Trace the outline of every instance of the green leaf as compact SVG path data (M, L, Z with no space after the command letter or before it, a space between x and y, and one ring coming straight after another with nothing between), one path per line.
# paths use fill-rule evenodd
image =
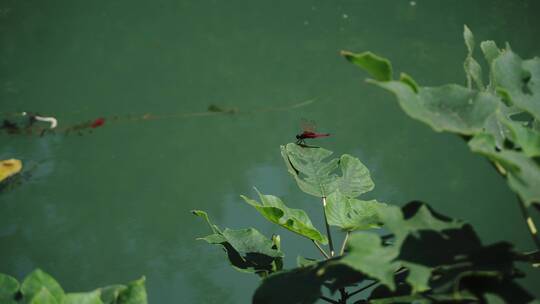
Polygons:
M395 247L383 247L380 237L371 233L359 233L351 236L348 242L347 253L340 261L340 262L369 276L379 280L383 284L388 285L391 289L395 289L394 277L394 273L399 267L399 263L394 260L398 256L399 248Z
M33 294L32 295L30 299L29 304L60 304L64 302L57 301L57 298L45 287L43 286Z
M315 259L311 259L300 256L297 256L297 266L300 267L306 267L314 265L318 263L319 261Z
M488 134L479 134L469 141L469 146L471 150L486 156L495 162L499 164L505 169L507 176L507 181L511 189L517 193L527 206L533 204L540 204L540 169L533 159L527 157L524 153L508 150L497 151L494 138Z
M16 303L14 299L16 294L19 290L20 286L19 282L14 278L8 275L7 275L0 273L0 303L8 303L6 304Z
M383 82L371 81L375 84L395 94L401 107L410 116L431 126L437 132L446 131L467 135L472 135L481 132L487 119L493 114L497 107L498 103L498 98L490 94L474 91L461 86L452 84L439 87L420 87L417 95L409 85L396 81Z
M91 292L81 293L70 293L66 294L63 304L103 304L100 297L101 293L99 289Z
M347 154L343 154L340 158L339 163L342 172L342 176L338 177L338 190L344 195L351 197L356 197L362 194L373 190L374 184L370 176L370 172L367 168L359 159Z
M370 52L365 52L357 54L350 52L346 51L342 51L341 54L343 56L350 62L362 68L368 72L375 79L379 81L388 81L392 79L392 67L390 61L387 59L379 56Z
M376 201L376 200L365 201L347 197L343 195L340 191L336 191L327 198L327 204L325 208L328 222L331 225L339 227L344 230L350 231L380 227L381 222L379 215L380 209L384 209L387 205Z
M203 218L207 223L211 229L214 233L219 233L221 232L218 226L215 225L210 222L208 215L205 211L199 210L194 210L190 211L195 215Z
M134 281L127 284L126 289L121 291L118 297L117 304L147 304L147 295L145 285L145 278L144 276L139 279Z
M268 274L282 269L282 262L283 254L280 250L280 245L279 236L273 236L271 241L254 228L236 230L226 229L220 233L216 225L212 224L207 214L203 211L198 211L195 215L202 216L211 227L215 227L217 233L198 239L203 240L211 244L218 244L224 248L227 254L229 261L234 268L243 272L255 273L263 277Z
M118 299L121 293L127 290L127 286L123 285L111 285L109 286L104 287L100 290L101 295L101 299L104 304L116 304L118 303Z
M317 230L313 225L307 214L302 210L289 208L276 196L262 194L257 190L261 203L242 195L241 197L249 204L255 208L261 215L271 222L300 235L324 244L328 243L326 237Z
M319 197L326 197L337 189L337 176L334 172L338 167L339 159L333 159L328 162L322 162L332 154L331 151L321 148L305 148L295 144L290 143L285 146L281 146L281 153L287 165L289 173L293 175L300 189L306 193Z
M484 90L485 88L483 83L482 74L482 70L480 64L472 57L467 57L464 62L464 68L467 75L469 86L471 89L472 87L470 84L472 79L476 86L479 90Z
M501 54L500 49L499 49L494 41L483 41L480 45L480 47L483 53L486 60L491 67L492 62Z
M536 58L528 60L523 60L509 49L506 49L503 53L496 58L493 63L493 73L496 85L505 89L511 100L512 104L529 113L537 119L540 119L540 58Z
M471 30L466 26L468 25L464 25L464 31L463 35L466 47L467 47L469 57L470 56L474 55L473 54L475 44L473 32L472 34Z
M412 77L405 73L401 73L400 76L400 82L407 84L414 92L415 94L419 92L419 87L415 80Z
M331 151L321 148L306 148L295 144L291 143L281 147L281 152L289 172L295 179L300 189L306 193L310 194L317 197L327 197L339 188L341 193L350 197L355 197L363 193L370 191L374 188L374 184L370 177L369 170L356 158L346 154L342 155L339 159L333 159L325 161L328 157L332 155ZM339 167L342 172L342 176L338 176L336 172Z
M22 283L21 288L22 293L26 299L32 299L45 288L47 292L53 296L57 303L62 303L64 299L64 292L62 288L55 279L40 269L36 269L26 277ZM40 296L44 299L49 296L43 292Z
M537 131L526 125L526 123L514 121L499 113L498 118L501 123L505 126L508 131L508 138L516 145L523 150L524 154L529 157L533 157L540 156L540 132Z

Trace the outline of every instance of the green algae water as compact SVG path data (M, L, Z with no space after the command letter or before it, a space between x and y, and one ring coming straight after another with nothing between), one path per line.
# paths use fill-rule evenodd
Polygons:
M278 146L294 140L302 118L316 120L319 130L333 135L315 142L339 154L350 153L360 158L371 171L376 188L369 196L398 206L415 199L425 201L444 213L471 222L485 242L509 240L522 250L533 248L513 193L485 160L475 154L456 136L438 133L404 115L392 96L363 82L367 75L338 56L341 49L356 51L372 50L391 59L397 71L406 71L424 85L465 82L462 64L466 51L462 41L463 24L470 26L478 40L494 39L501 45L508 41L516 52L527 58L540 54L540 4L536 1L398 1L394 0L316 1L170 1L27 1L1 0L0 9L0 117L18 120L24 111L57 117L59 130L105 117L105 125L64 134L0 134L0 159L20 158L25 164L25 177L0 193L0 271L21 279L37 266L54 276L67 291L85 291L109 284L125 282L146 275L150 303L248 303L258 283L256 277L232 271L219 250L194 239L208 233L207 226L188 212L192 209L206 209L218 225L233 228L255 226L264 234L280 233L284 251L317 258L318 253L311 243L269 224L239 198L240 194L254 195L253 187L282 197L290 207L305 209L321 230L320 202L301 193L286 171ZM197 115L212 106L230 110L224 115ZM538 287L539 274L530 274L525 285ZM294 267L296 256L286 256L286 267Z

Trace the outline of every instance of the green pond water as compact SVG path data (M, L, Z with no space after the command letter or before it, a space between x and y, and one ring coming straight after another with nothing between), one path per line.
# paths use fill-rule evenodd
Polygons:
M349 153L358 157L370 168L376 188L364 197L401 205L413 199L425 200L442 212L471 222L486 243L509 239L521 250L533 249L513 194L486 161L471 152L459 137L438 133L406 116L390 94L362 82L367 75L338 56L341 49L356 51L372 50L392 59L396 71L406 71L422 84L465 83L462 62L466 52L462 40L463 23L469 25L478 41L492 39L503 45L507 40L524 58L540 54L540 3L536 1L428 1L366 0L332 1L298 0L248 1L172 0L137 1L0 0L0 110L3 119L26 110L57 117L60 129L104 116L106 124L90 133L31 136L0 134L0 159L15 157L22 159L28 173L21 183L0 193L0 271L21 278L38 266L55 276L67 291L83 291L110 284L126 282L146 275L150 303L248 303L259 279L230 269L221 250L194 239L209 232L206 225L188 212L192 209L206 209L217 224L233 228L255 226L265 234L280 233L288 267L294 267L296 256L319 257L312 243L269 224L238 197L242 194L254 195L253 187L282 197L289 206L306 210L321 230L321 202L300 192L288 174L279 153L279 145L293 141L302 118L317 120L319 130L334 134L316 143L339 154ZM181 114L203 112L212 104L241 111L232 115L186 116ZM279 108L314 99L312 105L281 111L258 111ZM538 287L540 276L532 273L524 284ZM146 114L155 119L141 119Z

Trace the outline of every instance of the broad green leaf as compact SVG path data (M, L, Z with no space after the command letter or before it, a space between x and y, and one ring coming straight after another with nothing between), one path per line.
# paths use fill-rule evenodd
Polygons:
M365 52L357 54L352 53L347 51L342 51L341 54L343 56L349 61L354 64L361 67L369 73L370 73L373 78L380 81L388 81L392 79L392 67L390 61L387 59L379 56L370 52Z
M339 159L333 159L326 161L332 154L332 152L322 148L307 148L291 143L281 147L281 152L289 172L295 179L300 189L309 194L319 197L327 197L339 188L341 193L350 197L355 197L363 193L370 191L374 188L374 184L370 177L369 170L356 158L346 154L342 155ZM340 168L342 175L338 176L336 172Z
M43 286L33 294L32 295L28 303L31 304L62 304L63 302L57 300L53 294L44 286Z
M290 173L294 176L299 187L303 191L317 197L326 197L337 189L337 176L334 172L338 169L339 159L333 159L327 162L322 162L333 154L331 151L321 148L305 148L295 144L290 143L285 146L281 146L281 152Z
M303 210L288 208L278 197L270 195L265 195L257 191L260 199L260 203L243 195L241 196L244 200L246 202L252 206L264 217L268 220L282 227L300 235L324 244L328 243L326 237L317 230L313 225L307 214Z
M33 299L44 288L51 294L58 303L62 303L64 299L64 292L62 288L55 279L40 269L36 269L26 277L22 283L21 288L22 293L26 299ZM43 294L39 297L47 297L47 295Z
M347 197L342 195L340 191L336 191L327 198L327 204L325 208L328 222L331 225L339 227L344 230L349 231L379 227L381 223L379 216L380 209L384 209L387 205L376 201L376 200L365 201Z
M382 82L372 81L371 82L395 94L401 107L408 115L429 125L437 132L446 131L467 135L472 135L481 132L488 117L493 114L499 101L497 97L490 94L474 91L461 86L452 84L439 87L420 87L417 95L408 84L397 81Z
M91 292L81 293L70 293L66 294L63 304L103 304L100 297L101 293L99 289Z
M479 134L469 141L469 146L471 150L486 156L503 167L506 171L508 183L511 189L515 191L525 203L529 207L532 203L540 204L540 167L530 158L523 153L509 150L496 151L495 146L495 141L492 135L486 134Z
M234 268L243 272L255 273L263 277L272 272L281 270L283 253L279 249L280 245L279 236L274 236L271 241L254 228L236 230L226 229L220 232L216 225L212 224L207 214L203 211L199 211L193 214L203 217L210 226L215 228L216 233L197 239L204 240L211 244L218 244L224 248L227 254L229 261Z
M147 304L147 295L145 285L145 278L144 276L139 279L134 281L127 284L126 289L120 292L117 303L120 304Z
M373 190L374 184L370 176L370 172L367 168L359 159L347 154L343 154L340 158L339 162L339 166L342 172L342 176L338 177L338 190L344 195L351 197L356 197L362 194Z
M505 126L508 131L508 136L511 141L517 146L522 149L524 154L529 157L533 157L540 156L540 132L533 129L522 122L517 122L512 120L501 114L498 115L498 120Z
M532 115L537 119L540 119L540 58L536 58L528 60L523 60L509 49L507 49L493 61L493 73L496 85L503 88L510 98L512 103L516 106Z
M15 295L18 291L20 286L19 282L14 278L8 275L2 274L0 272L0 303L9 303L7 304L15 303L14 299Z
M347 253L340 261L340 262L373 278L380 280L381 283L387 285L390 289L395 289L394 277L394 273L399 267L399 263L394 260L398 256L399 250L398 246L383 247L380 237L372 233L358 233L351 236L347 244Z
M127 290L127 286L123 285L112 285L101 288L100 290L101 297L100 295L101 301L105 304L117 304L118 299L121 293Z

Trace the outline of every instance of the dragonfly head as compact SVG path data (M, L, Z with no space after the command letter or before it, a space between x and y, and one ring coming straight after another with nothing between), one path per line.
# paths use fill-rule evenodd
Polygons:
M297 140L300 140L301 138L301 134L300 136L299 134L295 136Z

